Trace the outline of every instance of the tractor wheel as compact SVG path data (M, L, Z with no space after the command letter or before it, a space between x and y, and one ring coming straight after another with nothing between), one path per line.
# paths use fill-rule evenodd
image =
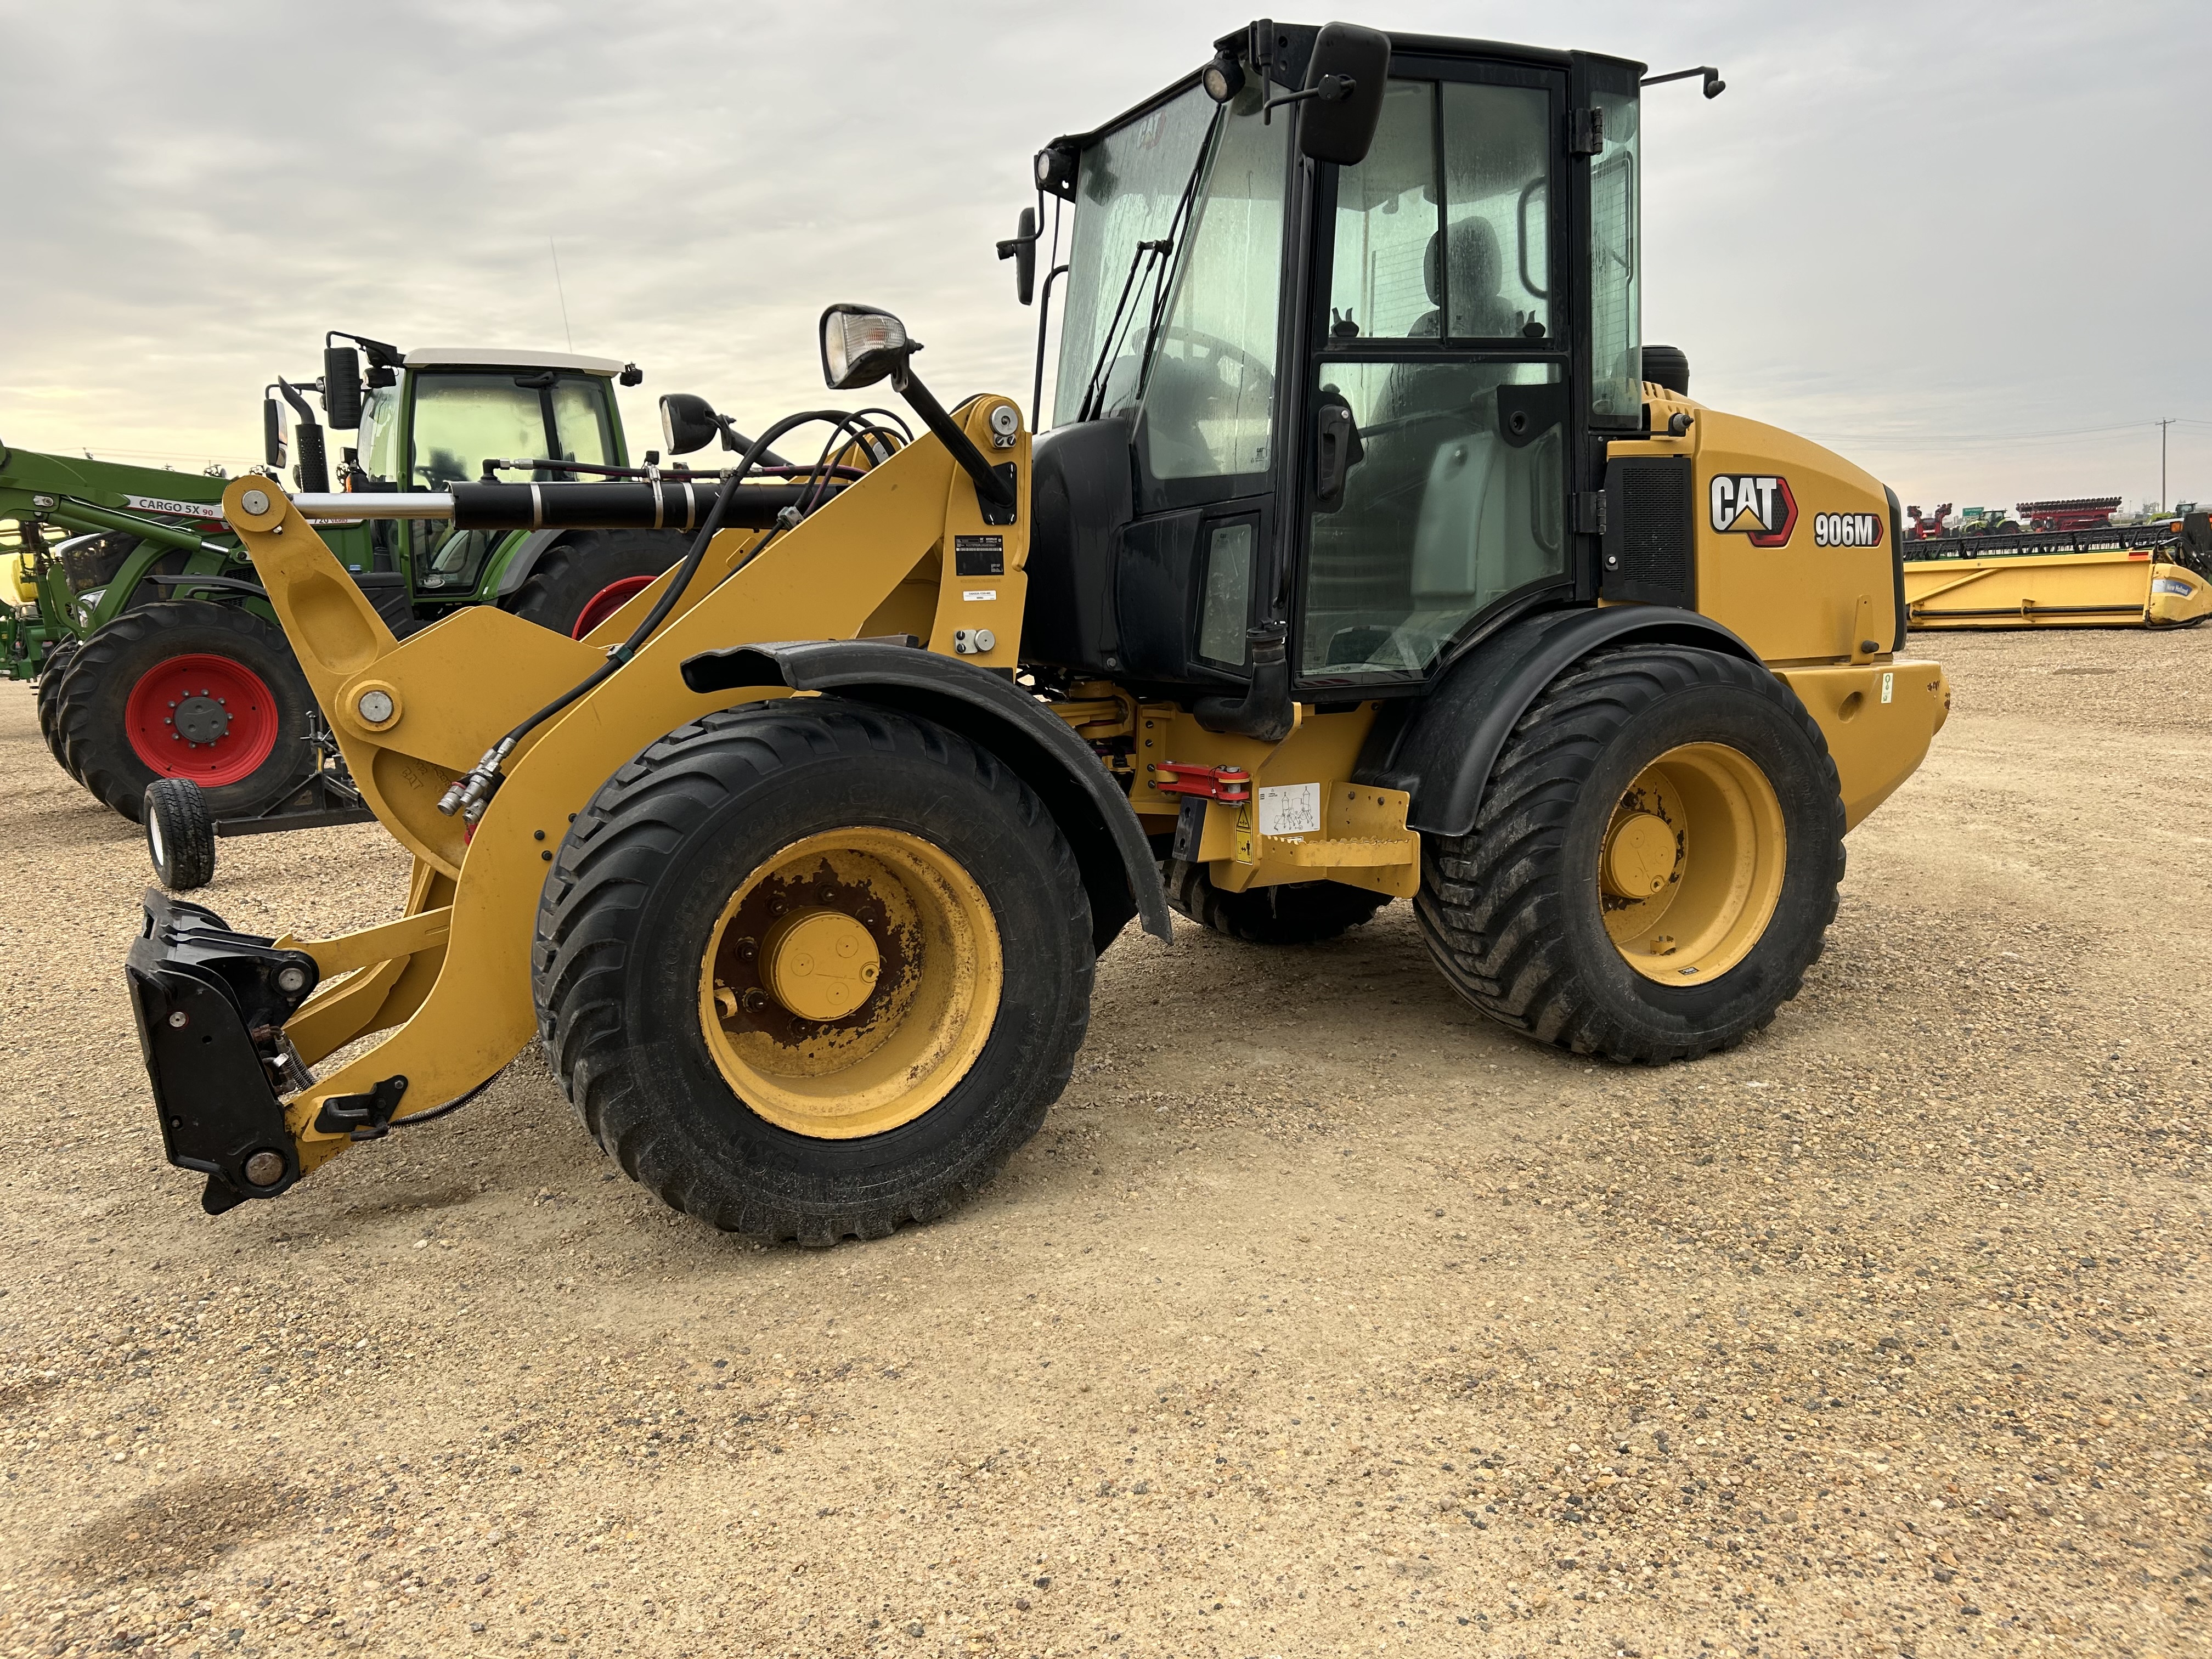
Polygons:
M57 696L55 722L65 764L92 793L127 818L138 821L147 786L160 777L185 777L198 786L213 817L252 816L283 797L312 763L304 736L313 705L309 689L280 630L243 609L198 601L170 601L128 610L88 636L71 663Z
M36 712L41 734L55 759L67 769L55 723L55 714L61 684L67 668L79 648L79 641L67 639L55 645L45 656L36 685Z
M824 697L717 712L657 743L622 769L568 828L541 897L532 968L541 1034L552 1067L594 1140L667 1204L729 1231L822 1246L939 1216L980 1189L1036 1127L1066 1083L1086 1026L1094 963L1089 902L1072 850L1038 798L989 753L937 725Z
M1641 1063L1689 1058L1732 1046L1768 1024L1820 953L1843 874L1844 819L1837 774L1820 730L1784 683L1758 665L1691 647L1636 646L1590 657L1555 681L1522 718L1496 766L1472 836L1429 838L1417 911L1432 954L1456 990L1476 1007L1522 1032L1582 1054Z
M1251 889L1239 894L1220 890L1211 883L1206 865L1170 860L1163 865L1162 872L1170 904L1180 914L1212 931L1251 943L1278 945L1312 944L1332 939L1370 921L1391 899L1389 896L1323 880Z
M507 606L525 619L574 638L584 637L682 556L686 543L680 538L664 532L615 530L580 532L566 538L544 553Z
M199 786L183 777L163 777L147 786L142 813L150 860L161 886L174 893L204 888L213 878L217 850L213 823Z

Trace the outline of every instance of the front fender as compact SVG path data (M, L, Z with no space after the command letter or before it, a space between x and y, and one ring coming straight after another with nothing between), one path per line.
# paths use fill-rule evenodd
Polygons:
M1094 920L1094 946L1102 952L1133 914L1149 933L1164 940L1171 937L1170 918L1157 863L1128 799L1088 745L1039 700L1019 690L1000 674L907 644L873 640L760 643L693 655L681 666L684 683L695 693L771 685L839 696L928 719L969 738L1006 763L1040 797L1070 842L1082 870Z
M1404 791L1411 797L1407 826L1425 834L1457 837L1472 833L1492 769L1519 720L1546 687L1579 659L1601 647L1634 642L1686 643L1757 662L1756 652L1732 631L1700 614L1668 605L1625 605L1547 612L1516 623L1486 638L1447 667L1428 696L1411 703L1393 731L1379 723L1353 781Z

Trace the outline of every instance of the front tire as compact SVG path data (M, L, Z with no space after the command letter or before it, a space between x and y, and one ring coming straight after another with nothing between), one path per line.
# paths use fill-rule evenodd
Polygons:
M821 1246L937 1217L980 1189L1036 1128L1066 1083L1086 1026L1094 963L1088 899L1070 847L1036 796L988 751L933 724L827 698L751 705L713 714L658 742L617 775L569 828L542 895L532 969L542 1036L552 1067L594 1140L667 1204L727 1231Z
M1472 836L1428 838L1417 911L1433 957L1467 1001L1513 1029L1577 1053L1641 1063L1691 1058L1733 1046L1768 1024L1820 953L1843 874L1844 818L1837 774L1820 730L1784 682L1757 664L1685 646L1635 646L1589 657L1554 682L1522 718L1496 765Z
M313 705L310 690L280 629L243 609L200 601L171 601L126 610L89 636L70 662L57 694L54 722L64 764L94 794L126 818L138 822L147 787L159 777L185 777L198 784L212 817L252 817L288 794L312 762L302 738Z

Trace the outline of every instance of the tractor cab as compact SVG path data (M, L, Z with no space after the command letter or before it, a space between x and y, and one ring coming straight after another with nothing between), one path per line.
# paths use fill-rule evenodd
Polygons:
M1232 694L1281 641L1295 700L1314 704L1418 692L1458 648L1518 614L1596 593L1602 571L1594 497L1603 475L1605 436L1642 426L1637 218L1638 64L1583 53L1260 22L1222 40L1213 62L1097 130L1054 139L1036 157L1055 259L1044 291L1064 281L1054 388L1036 451L1036 519L1024 637L1027 653L1077 673Z

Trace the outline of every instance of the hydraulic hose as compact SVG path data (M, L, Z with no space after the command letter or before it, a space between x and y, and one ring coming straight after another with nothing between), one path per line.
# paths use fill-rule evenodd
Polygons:
M738 485L776 438L799 426L823 421L842 428L854 423L854 417L842 410L808 410L783 417L754 440L736 465L725 473L707 517L657 602L627 641L609 648L604 663L568 690L523 720L490 748L465 776L455 781L437 804L439 811L449 817L459 811L470 824L479 820L500 784L504 762L534 729L573 705L630 660L664 623L694 579L715 534L720 530L739 491ZM614 485L600 489L635 490L639 485ZM538 489L533 486L493 486L477 488Z

